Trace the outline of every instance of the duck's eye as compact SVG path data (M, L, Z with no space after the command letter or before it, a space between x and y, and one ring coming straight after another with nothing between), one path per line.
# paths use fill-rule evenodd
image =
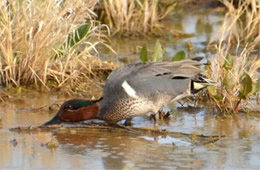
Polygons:
M65 104L64 109L68 109L72 110L73 108L73 106L69 104L67 105L66 106Z

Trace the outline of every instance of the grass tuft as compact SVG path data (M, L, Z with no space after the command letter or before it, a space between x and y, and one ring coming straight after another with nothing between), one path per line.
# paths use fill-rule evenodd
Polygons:
M219 42L216 46L217 52L211 61L211 67L209 67L208 72L210 76L217 83L217 87L208 87L210 97L222 112L227 113L236 113L240 110L246 110L246 108L257 108L257 103L250 99L255 97L259 90L260 83L259 82L260 75L259 71L260 67L259 47L260 41L260 32L259 28L260 24L260 5L256 0L240 1L237 7L233 7L232 1L222 0L228 9L221 29L218 35L220 37Z
M165 1L153 0L103 0L101 6L104 8L105 12L101 15L101 19L104 23L108 25L114 35L140 35L155 34L163 30L163 26L161 25L160 21L166 18L175 8L176 4L176 0Z
M82 81L91 82L90 77L95 75L93 70L101 66L102 62L96 57L98 54L96 47L99 43L105 45L105 37L104 30L107 34L107 28L98 22L92 19L96 17L93 11L97 1L93 0L86 1L82 0L65 1L61 0L53 1L40 1L34 0L30 1L4 0L0 2L0 56L0 78L1 84L7 87L17 87L22 86L43 87L47 89L53 88L67 88L68 91L71 90Z

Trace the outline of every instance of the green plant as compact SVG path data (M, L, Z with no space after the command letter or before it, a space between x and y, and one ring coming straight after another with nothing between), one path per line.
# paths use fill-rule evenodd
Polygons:
M163 60L164 50L159 40L157 40L155 44L154 50L153 50L151 58L148 57L148 52L146 44L144 44L140 52L140 59L142 62L146 62L150 60L154 62L158 61L162 61Z
M165 50L162 46L159 40L157 40L155 44L154 49L153 49L151 58L148 57L148 51L147 46L145 43L142 47L140 53L140 60L143 62L151 61L155 62L158 61L162 61L163 59L163 57ZM184 51L180 51L178 52L172 57L172 61L177 61L184 60L186 57L186 53Z
M186 53L184 51L180 51L178 52L172 57L172 61L177 61L184 60L186 57Z
M260 67L260 60L259 55L253 51L257 49L260 42L260 34L259 30L253 28L259 28L260 22L260 7L258 2L254 0L244 1L238 1L240 2L236 8L233 6L231 1L223 0L222 2L227 6L228 10L220 31L218 34L220 38L219 43L215 46L217 51L216 55L212 58L210 67L208 67L208 74L218 85L209 87L208 86L209 96L223 113L236 113L240 110L252 109L257 102L252 102L251 98L255 96L259 91L260 83L259 84L260 73L257 71Z
M80 43L80 41L85 40L85 38L87 35L89 31L91 25L90 21L87 21L86 23L80 26L75 30L71 33L69 35L66 42L62 45L58 52L58 54L57 54L52 58L55 60L59 57L63 56L65 51L65 49L72 48L78 44L76 43Z
M218 107L223 113L235 113L239 111L239 109L244 109L245 104L250 101L250 97L254 96L258 89L252 86L256 87L260 86L259 81L259 74L257 71L260 65L260 59L253 57L251 59L247 58L248 51L243 51L246 53L243 53L238 56L230 55L225 56L219 51L216 56L212 59L211 64L209 71L212 79L217 82L217 86L209 86L208 91L211 98Z

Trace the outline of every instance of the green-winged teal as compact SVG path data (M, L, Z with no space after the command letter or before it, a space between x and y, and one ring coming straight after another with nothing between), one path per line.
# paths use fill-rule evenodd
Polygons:
M98 101L76 100L70 100L63 103L55 117L51 120L45 123L44 125L49 125L64 122L73 122L82 121L90 119L100 119L111 123L115 123L119 121L150 112L157 113L160 108L174 101L196 93L210 84L197 66L200 66L199 62L191 60L183 60L185 61L171 62L153 62L132 64L126 65L117 69L110 74L105 84L103 96Z

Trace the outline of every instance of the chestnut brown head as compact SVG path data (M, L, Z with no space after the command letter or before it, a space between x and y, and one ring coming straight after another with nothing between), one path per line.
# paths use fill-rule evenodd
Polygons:
M43 124L43 126L50 125L59 124L63 122L77 122L86 120L93 119L97 118L97 115L99 110L99 106L97 102L98 101L92 101L77 99L72 99L74 100L70 100L63 103L60 108L56 115L49 121Z

